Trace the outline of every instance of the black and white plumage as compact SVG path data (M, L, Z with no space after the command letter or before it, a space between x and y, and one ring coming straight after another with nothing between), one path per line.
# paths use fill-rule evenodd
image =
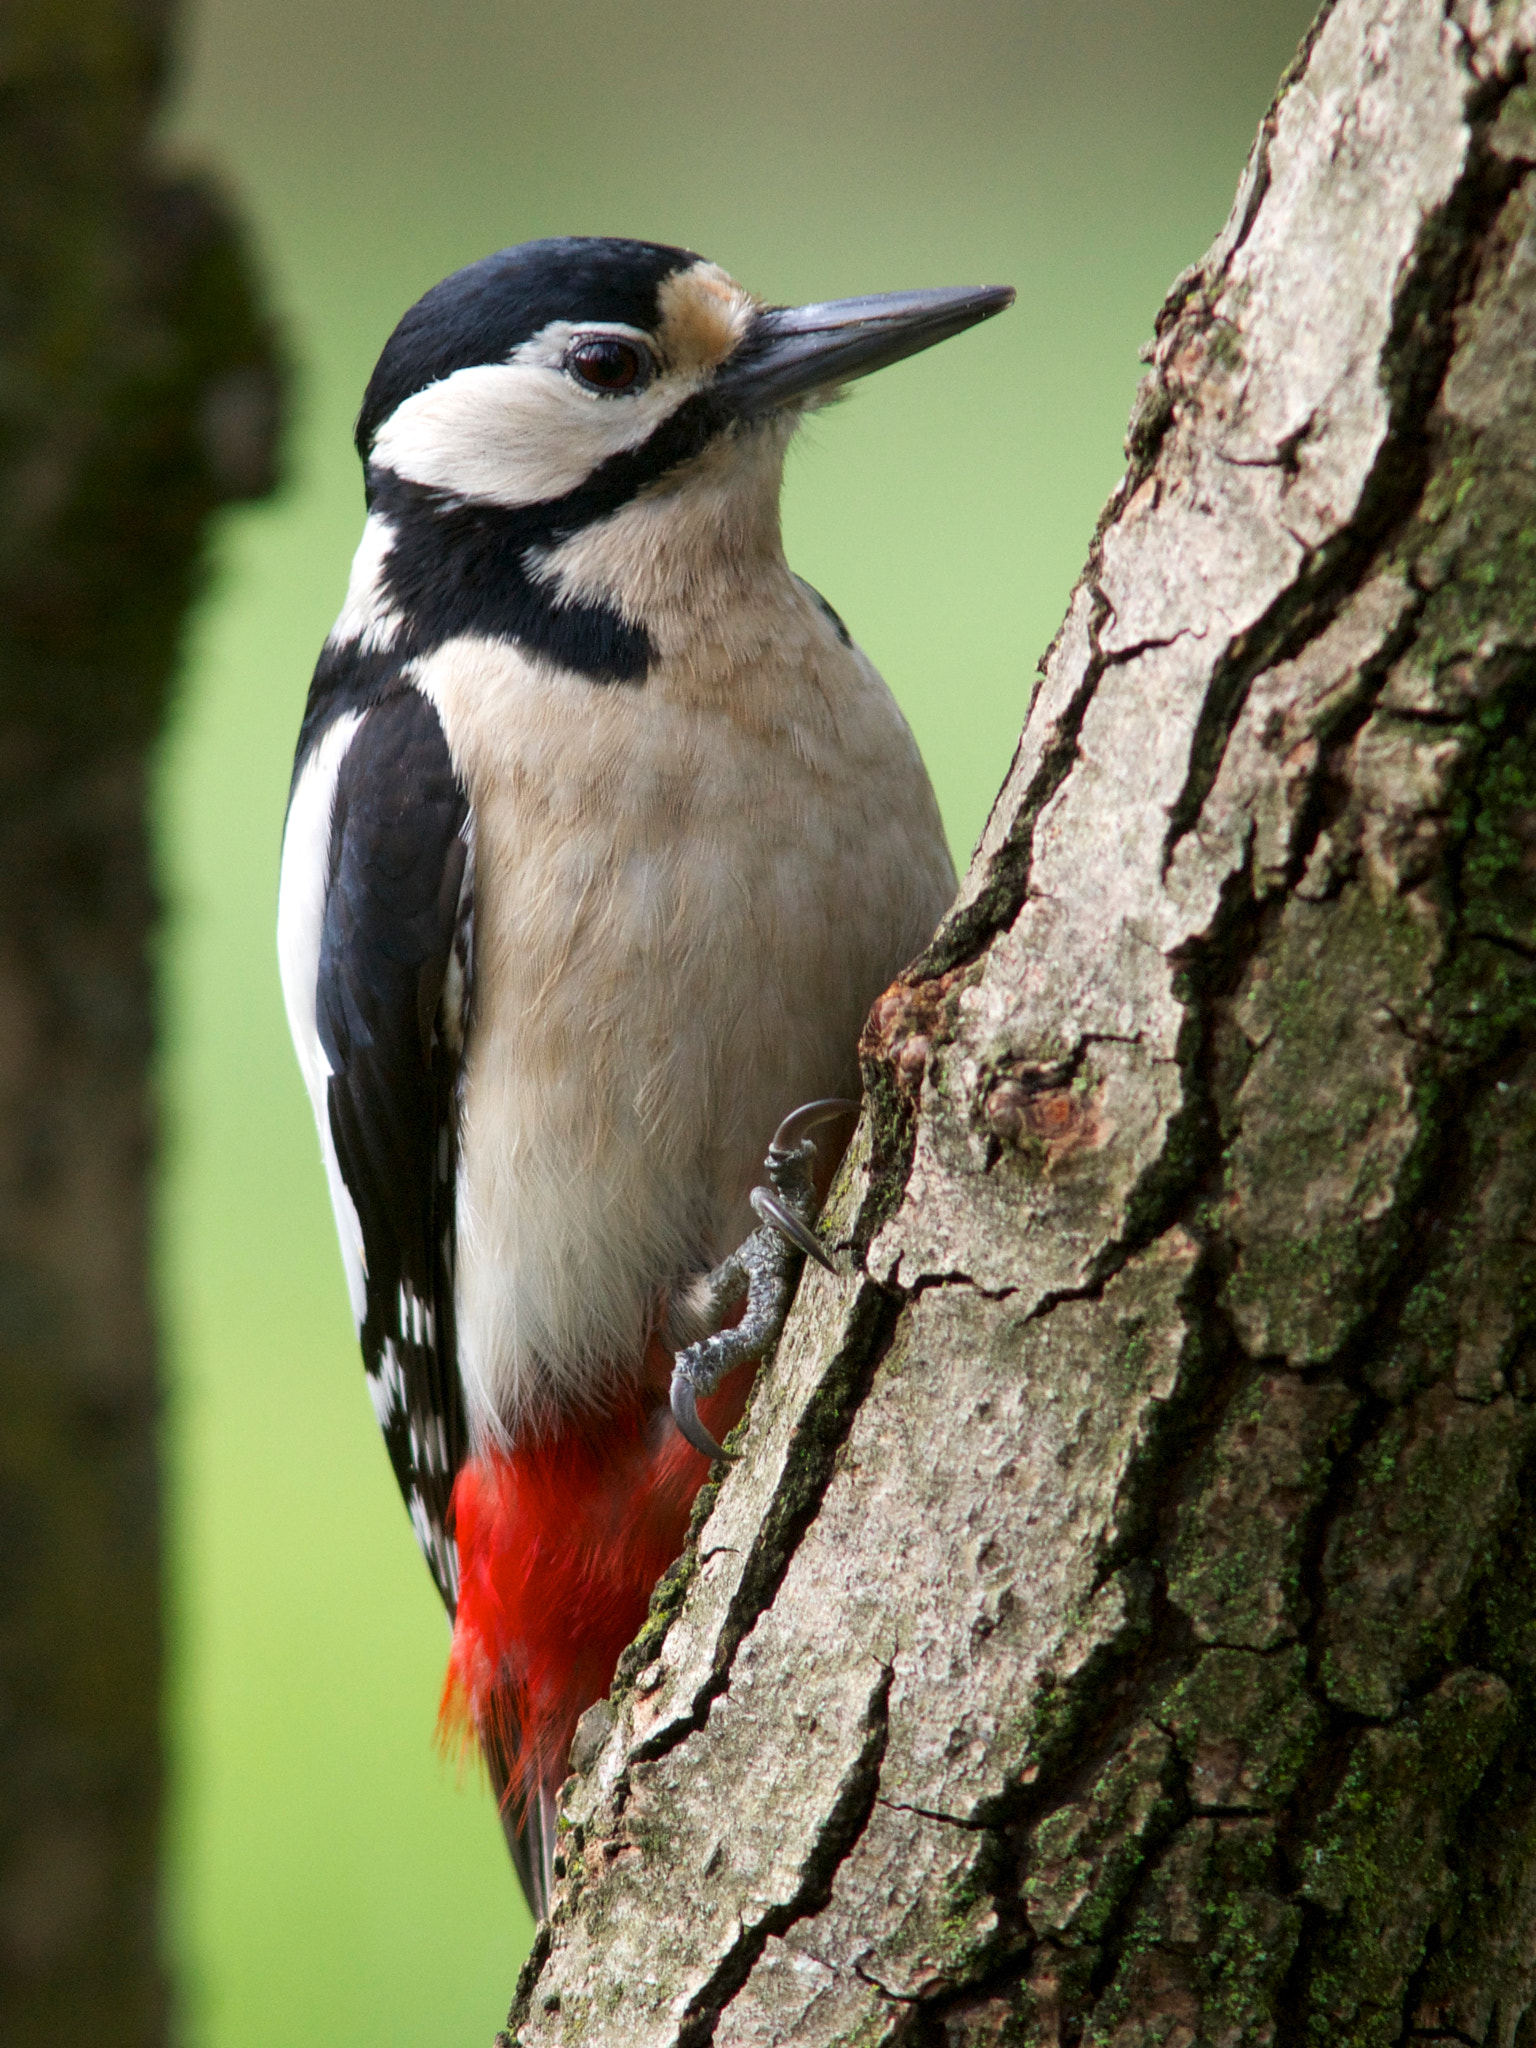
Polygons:
M316 1115L373 1399L418 1536L451 1613L457 1592L449 1499L461 1463L611 1406L696 1280L753 1227L746 1199L769 1134L797 1103L856 1091L855 1043L869 1003L925 940L955 885L934 800L912 738L887 690L833 611L786 567L777 520L783 454L802 410L832 388L1000 311L1008 291L916 293L787 310L767 308L690 251L595 239L505 250L443 282L404 317L374 371L357 425L369 510L344 606L316 670L300 737L283 852L278 939L289 1020Z
M451 1488L468 1444L453 1335L454 1181L457 1159L456 1084L473 939L469 811L432 706L397 675L371 701L340 713L300 766L285 849L284 978L314 991L295 1027L313 1097L326 1108L322 1139L373 1404L417 1535L451 1613L456 1589L454 1556L446 1532ZM323 890L305 888L292 865L323 844Z

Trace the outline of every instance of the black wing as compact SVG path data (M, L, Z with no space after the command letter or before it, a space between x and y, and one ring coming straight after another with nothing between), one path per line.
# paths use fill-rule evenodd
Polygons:
M317 1029L329 1064L328 1114L342 1177L357 1209L365 1260L364 1360L396 1477L450 1617L456 1603L456 1559L449 1529L450 1493L468 1447L453 1316L456 1083L470 971L469 808L434 707L418 690L404 685L368 708L341 762L335 791L315 1007Z

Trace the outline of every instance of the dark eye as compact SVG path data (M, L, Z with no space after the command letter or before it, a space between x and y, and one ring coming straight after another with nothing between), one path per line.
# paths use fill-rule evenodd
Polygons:
M593 390L607 394L617 394L642 387L648 379L650 364L645 352L635 344L614 337L593 337L574 342L565 356L566 367L577 380Z

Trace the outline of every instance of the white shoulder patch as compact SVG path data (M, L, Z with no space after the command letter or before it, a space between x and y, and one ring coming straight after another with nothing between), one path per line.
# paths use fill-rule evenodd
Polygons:
M348 711L337 718L314 747L296 782L284 835L279 889L278 934L279 968L290 1032L317 1123L355 1322L360 1329L365 1311L365 1263L361 1227L355 1203L342 1178L329 1123L325 1088L331 1073L320 1039L316 1019L316 1002L334 800L341 763L362 720L362 714Z

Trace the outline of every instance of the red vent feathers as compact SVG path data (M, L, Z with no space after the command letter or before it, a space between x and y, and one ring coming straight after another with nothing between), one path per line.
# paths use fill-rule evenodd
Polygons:
M460 1573L457 1615L439 1719L440 1735L486 1730L510 1764L510 1792L528 1798L540 1784L559 1785L577 1718L608 1689L619 1655L640 1629L654 1584L682 1550L692 1503L708 1471L707 1461L682 1439L648 1387L623 1410L585 1418L516 1448L471 1459L459 1473L452 1497ZM701 1409L709 1428L720 1437L740 1418L751 1381L751 1367L735 1373Z

